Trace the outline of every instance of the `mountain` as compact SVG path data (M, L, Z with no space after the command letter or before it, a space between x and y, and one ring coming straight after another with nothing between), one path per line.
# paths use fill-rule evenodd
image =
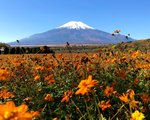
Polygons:
M108 44L122 42L133 41L133 39L132 38L126 39L126 36L119 34L115 34L115 36L112 36L112 34L99 30L95 29L94 28L87 25L86 24L79 21L78 22L74 21L72 21L63 25L51 30L41 33L32 35L32 36L25 38L24 38L20 40L19 41L21 45L53 45L66 44L66 42L70 43L71 44ZM11 42L10 45L18 45L18 43L16 42Z

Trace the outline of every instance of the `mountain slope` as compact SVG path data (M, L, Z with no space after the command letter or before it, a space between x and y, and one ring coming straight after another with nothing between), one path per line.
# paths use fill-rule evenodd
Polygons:
M26 38L19 40L21 45L42 45L59 44L64 44L67 42L71 43L72 44L104 44L117 43L122 41L124 42L128 40L125 37L125 36L118 34L114 36L113 36L109 33L103 31L97 30L81 22L69 22L55 29L50 30L46 32L33 35L27 38ZM16 42L13 42L9 44L12 45L16 45ZM134 39L129 38L128 41L132 41Z

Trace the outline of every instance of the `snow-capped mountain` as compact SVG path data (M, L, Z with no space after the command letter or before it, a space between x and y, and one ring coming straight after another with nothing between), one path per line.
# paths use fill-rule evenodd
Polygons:
M60 26L56 28L61 28L74 29L94 29L94 28L89 26L82 22L78 21L71 21L67 23L61 26Z
M66 42L69 42L71 44L108 44L122 42L133 41L133 39L132 38L126 39L126 36L119 34L114 35L116 36L112 36L112 34L100 30L94 29L95 28L89 26L84 23L80 22L72 21L61 26L51 30L41 33L35 34L26 38L19 40L21 45L51 45L66 44ZM7 44L14 45L18 45L18 43L16 42L12 42Z

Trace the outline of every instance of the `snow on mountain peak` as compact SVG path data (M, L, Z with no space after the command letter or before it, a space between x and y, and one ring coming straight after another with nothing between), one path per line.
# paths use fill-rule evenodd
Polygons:
M62 28L73 29L95 29L91 27L82 22L78 21L71 21L63 25L58 27L58 28Z

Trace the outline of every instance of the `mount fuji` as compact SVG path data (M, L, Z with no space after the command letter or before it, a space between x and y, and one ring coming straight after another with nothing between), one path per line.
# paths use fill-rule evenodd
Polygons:
M54 29L41 33L35 34L26 38L20 39L19 41L21 45L61 45L66 44L66 42L70 43L71 44L110 44L114 43L113 44L121 42L133 41L135 39L130 38L126 39L126 36L119 34L115 34L113 37L112 34L99 30L92 28L94 27L89 26L82 22L78 21L71 21L67 23L58 27ZM16 42L12 42L7 44L14 45L18 45L18 43Z

